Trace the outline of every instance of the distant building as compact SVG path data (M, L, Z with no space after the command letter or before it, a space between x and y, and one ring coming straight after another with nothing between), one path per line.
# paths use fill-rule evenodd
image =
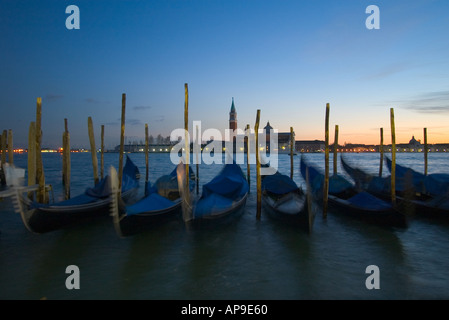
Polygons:
M161 153L170 152L173 146L173 144L150 144L149 147L148 152L151 153ZM128 153L132 153L145 152L145 145L143 144L128 144L124 145L124 152ZM114 152L120 152L120 145L119 145L115 147Z
M295 150L300 153L317 152L324 152L325 146L325 141L319 140L296 140L295 143Z
M409 142L409 147L412 148L420 148L421 146L421 145L420 141L417 141L414 137L413 135L412 138Z
M431 152L449 152L449 144L433 144L428 146L428 151Z
M419 152L423 151L423 147L420 142L414 138L414 136L411 137L413 138L409 141L408 145L406 144L401 144L396 146L399 148L406 149L402 151L413 152Z
M378 152L379 148L373 145L359 144L354 144L348 143L343 146L337 146L337 151L342 152ZM331 145L330 149L333 153L333 145Z
M277 140L278 146L278 151L277 149L278 154L280 154L285 153L290 154L291 144L292 139L295 140L295 134L293 131L293 137L291 133L292 132L278 132L277 134L278 142ZM268 120L266 127L265 125L264 130L266 137L266 148L267 152L270 152L270 130L273 130ZM294 154L296 153L294 150Z
M399 152L422 152L424 151L424 147L420 142L420 141L415 139L413 135L412 137L408 144L396 144L396 151ZM391 153L391 144L387 146L386 145L386 149L384 146L384 151L390 151Z

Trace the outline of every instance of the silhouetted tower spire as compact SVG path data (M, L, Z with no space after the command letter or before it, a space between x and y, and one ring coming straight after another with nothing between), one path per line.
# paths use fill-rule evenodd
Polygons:
M229 129L234 130L238 129L237 128L237 113L236 111L234 102L234 98L232 98L231 111L230 109L229 118Z
M237 126L237 113L235 108L234 99L235 98L232 98L231 111L230 109L229 118L229 128L231 131L231 140L233 143L233 153L235 153L236 149L236 138L237 130L236 132Z

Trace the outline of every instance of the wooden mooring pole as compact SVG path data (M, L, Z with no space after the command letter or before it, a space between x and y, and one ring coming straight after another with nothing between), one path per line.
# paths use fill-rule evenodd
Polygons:
M5 129L0 137L0 148L1 152L0 169L0 185L4 185L6 184L6 180L5 175L3 170L5 162L6 162L6 139L5 134L6 130Z
M32 186L36 184L36 129L35 122L31 122L29 128L28 144L27 159L27 168L28 182L28 186ZM28 197L30 200L34 200L33 191L28 192Z
M293 179L294 175L294 139L294 134L293 127L290 127L290 178Z
M246 133L247 141L246 145L247 149L247 180L249 188L250 191L250 126L251 125L247 124L246 129Z
M145 179L145 183L147 183L149 179L149 130L147 122L145 125L145 162L146 170Z
M98 165L97 152L95 143L95 139L93 125L92 119L89 115L88 120L88 132L90 144L90 148L92 160L93 170L94 182L95 186L99 181L98 174Z
M64 198L65 200L69 199L65 197L66 193L66 172L67 170L65 158L66 154L66 134L67 130L66 125L67 119L64 119L64 123L65 129L63 132L62 137L62 181Z
M186 196L185 198L187 203L190 204L190 176L189 172L190 152L190 141L189 137L188 114L189 96L188 89L188 85L186 82L184 86L185 90L185 97L184 114L184 118L185 140L185 154L184 152L185 158L185 184L186 182L185 191L184 189Z
M6 159L7 141L7 130L3 130L1 137L1 149L2 153L1 156L1 160L2 166L5 162L6 164Z
M65 128L63 135L63 160L62 158L63 166L63 182L64 196L65 200L70 199L70 184L71 170L70 147L70 135L68 129L68 125L66 117L64 120L64 124Z
M125 119L126 99L126 94L122 92L122 99L121 120L121 125L120 142L119 163L119 173L118 177L119 181L119 185L118 190L119 194L121 194L122 185L123 169L123 158L124 148L125 128Z
M326 104L325 125L325 174L323 190L323 218L327 218L328 197L329 183L329 119L330 107L329 103Z
M383 171L384 152L384 148L383 143L384 145L383 132L383 128L380 128L380 144L379 148L380 156L379 175L379 177L382 177Z
M13 134L12 129L9 129L8 132L8 161L10 165L13 165L14 163L13 157L14 153L13 144Z
M177 173L178 187L180 194L182 198L182 216L185 223L188 228L190 228L190 222L193 217L192 205L190 199L191 199L190 190L190 176L189 171L190 149L190 143L188 127L188 85L186 82L184 85L185 102L184 100L184 128L185 132L183 154L184 159L181 158L177 168Z
M101 125L101 143L100 164L100 178L103 179L104 177L104 141L104 125Z
M147 196L149 192L148 184L149 180L149 130L147 122L145 125L145 146L144 150L145 156L145 165L146 169L145 178L145 187L144 192L145 196Z
M394 108L390 108L390 118L391 130L392 148L391 152L392 154L391 175L391 200L394 205L396 204L396 197L395 188L396 190L395 182L396 156L396 142L395 131L394 112Z
M196 143L197 145L195 149L196 163L196 193L198 196L199 192L199 153L201 149L201 138L199 135L199 128L197 124L196 126L196 139L197 139Z
M37 97L36 120L36 126L35 130L36 144L36 179L39 186L37 196L37 201L41 203L47 203L46 191L42 157L41 151L42 135L41 123L42 113L42 101L41 97Z
M424 137L424 175L427 175L428 173L428 151L427 134L427 128L425 128L423 129Z
M256 174L257 196L257 205L256 218L260 220L261 214L261 179L260 170L261 166L260 159L260 152L258 134L260 118L260 109L258 109L257 112L255 126L255 135L256 155L255 153L256 159Z

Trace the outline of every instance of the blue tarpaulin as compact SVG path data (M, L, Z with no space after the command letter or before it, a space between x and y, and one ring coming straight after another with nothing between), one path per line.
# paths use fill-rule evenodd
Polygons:
M232 164L226 164L220 173L208 183L203 186L201 197L197 203L195 209L195 217L197 218L212 214L217 212L224 211L233 207L234 203L242 199L249 190L249 186L239 165L234 163Z
M286 194L293 191L298 190L298 185L289 177L283 174L277 172L274 174L265 176L262 180L262 189L271 193L280 195L282 194Z

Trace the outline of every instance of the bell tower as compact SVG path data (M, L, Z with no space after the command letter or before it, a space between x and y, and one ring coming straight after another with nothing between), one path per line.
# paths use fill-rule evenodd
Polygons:
M234 103L234 98L232 98L231 111L230 109L229 118L229 129L234 130L238 129L237 128L237 115Z

